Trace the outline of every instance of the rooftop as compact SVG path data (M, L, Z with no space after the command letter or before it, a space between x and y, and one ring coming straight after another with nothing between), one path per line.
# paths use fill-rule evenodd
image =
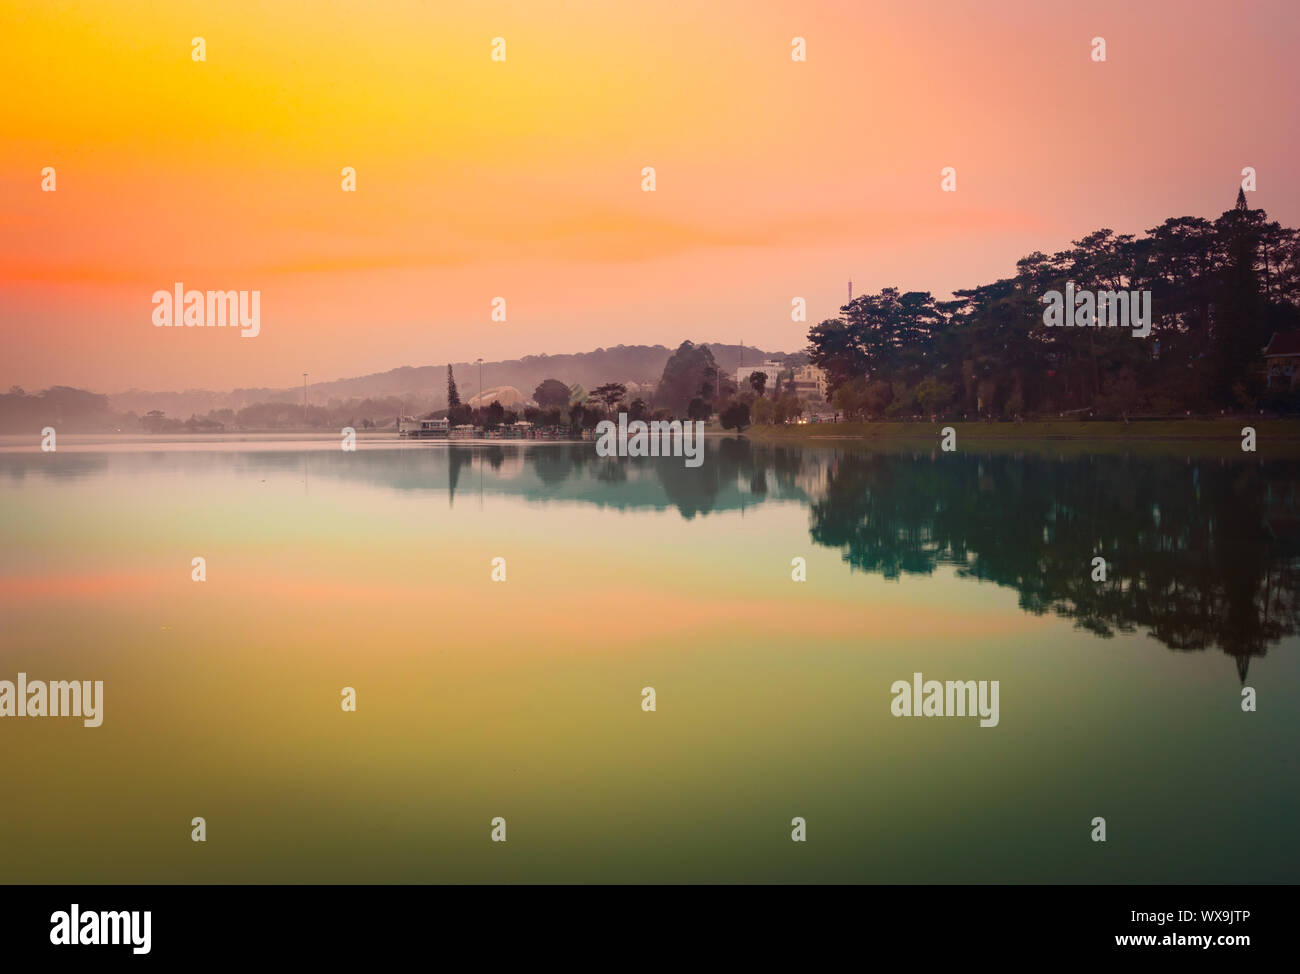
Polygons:
M1288 332L1286 333L1274 333L1264 351L1265 357L1292 356L1300 356L1300 332Z

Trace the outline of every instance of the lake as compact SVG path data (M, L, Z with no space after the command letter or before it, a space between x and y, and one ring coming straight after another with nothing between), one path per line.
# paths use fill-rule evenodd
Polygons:
M1223 883L1300 881L1300 496L1300 461L1084 452L775 446L711 437L698 470L677 459L601 459L589 443L414 443L371 438L345 453L336 439L60 437L56 453L40 453L37 437L0 438L0 680L103 680L103 725L91 729L75 718L0 718L0 881L11 883L462 882L912 882ZM917 673L938 681L999 681L998 725L970 717L894 716L892 685ZM507 820L508 842L489 841L495 817ZM207 842L191 842L193 817L206 819ZM793 818L805 819L807 842L791 842ZM340 708L343 687L356 690L356 712ZM1106 842L1090 840L1095 817L1106 819ZM1243 687L1255 691L1257 711L1242 712ZM205 558L206 581L192 580L193 558Z

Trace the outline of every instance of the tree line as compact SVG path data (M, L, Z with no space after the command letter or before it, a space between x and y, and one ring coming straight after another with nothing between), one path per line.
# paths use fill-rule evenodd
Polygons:
M937 301L931 293L888 288L858 297L809 330L809 358L826 371L833 405L848 416L872 419L953 416L1012 419L1073 413L1086 416L1175 415L1253 409L1293 412L1300 408L1300 400L1287 383L1266 387L1263 351L1272 334L1300 330L1300 232L1268 220L1263 209L1250 209L1241 190L1235 206L1213 221L1197 217L1174 217L1138 236L1101 228L1054 255L1035 252L1017 261L1015 276L954 293L952 301ZM1154 320L1149 338L1136 338L1125 328L1047 328L1043 320L1045 294L1071 283L1082 291L1150 291Z

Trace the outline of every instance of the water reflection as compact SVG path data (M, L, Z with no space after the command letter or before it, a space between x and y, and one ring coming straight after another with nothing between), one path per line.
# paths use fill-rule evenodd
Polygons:
M946 456L936 459L848 453L836 457L824 495L812 503L811 536L817 543L838 548L851 566L895 578L901 573L930 573L940 564L956 565L960 575L1016 588L1022 610L1037 614L1053 612L1102 637L1142 629L1173 650L1219 649L1233 657L1244 683L1250 659L1297 630L1300 552L1296 489L1300 465L1290 460L1265 464L1091 456L1060 460L1036 456ZM1106 559L1106 581L1092 581L1092 558Z
M680 458L599 458L592 444L426 444L416 449L370 443L356 453L317 449L0 454L0 479L14 486L111 476L198 476L214 472L259 480L279 476L339 478L392 490L443 496L452 507L465 495L511 495L540 506L561 501L626 510L675 510L686 519L788 502L808 508L811 541L840 551L850 569L896 578L954 565L959 575L1016 589L1023 612L1060 615L1100 637L1142 630L1175 651L1218 649L1234 658L1243 683L1251 660L1297 630L1300 617L1300 511L1297 506L1300 460L1238 461L1099 455L1054 458L1037 454L930 454L765 446L723 438L707 441L704 465L689 469ZM1108 563L1105 582L1092 581L1092 560L1100 555Z

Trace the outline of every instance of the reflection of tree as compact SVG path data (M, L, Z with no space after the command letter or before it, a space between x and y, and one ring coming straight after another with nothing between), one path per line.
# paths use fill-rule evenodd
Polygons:
M799 453L783 449L755 452L748 440L725 438L717 441L706 441L705 461L697 468L686 467L683 458L672 457L633 461L652 464L654 473L668 498L685 519L719 510L743 509L746 504L760 503L769 496L806 498L794 481L802 468ZM749 486L748 494L739 489L742 482Z
M472 450L462 447L448 446L448 501L449 507L453 505L455 492L459 479L461 469L472 462Z
M659 458L654 461L654 472L670 502L677 508L682 517L689 520L697 514L707 514L714 510L724 483L730 483L734 481L738 467L734 458L721 451L710 456L711 463L706 463L696 468L687 468L681 458Z
M560 484L574 472L575 466L572 454L572 448L567 445L555 445L529 450L528 458L531 462L538 478L545 484L554 486Z
M485 489L536 504L567 502L626 510L675 508L685 519L790 499L810 506L812 541L840 550L851 567L893 578L952 565L959 576L1013 587L1025 612L1058 614L1100 637L1143 629L1172 650L1219 649L1236 659L1243 679L1250 659L1300 629L1300 461L1224 462L1102 456L1056 460L1039 455L908 454L770 447L730 438L709 438L702 467L689 468L682 458L597 458L593 443L494 444L481 454ZM314 485L319 477L363 481L397 491L455 493L465 468L479 462L479 447L434 442L423 449L368 450L360 456L333 449L308 454L296 451L0 454L0 482L42 478L95 478L117 474L155 478L234 475L256 478L301 476L309 460ZM1091 581L1092 559L1100 555L1108 564L1107 581Z
M940 564L957 565L957 574L1017 588L1022 609L1039 615L1050 610L1101 636L1143 628L1172 649L1199 650L1216 646L1236 659L1243 682L1249 659L1300 628L1300 526L1293 484L1300 479L1300 464L1242 465L1101 457L1055 461L1039 456L942 456L932 459L852 453L838 457L823 498L812 505L812 539L842 550L849 565L896 579L901 573L930 573ZM1107 559L1107 581L1093 583L1091 562L1096 555Z
M595 474L598 481L607 484L618 484L624 482L628 479L626 466L619 458L609 457L599 461L595 468Z

